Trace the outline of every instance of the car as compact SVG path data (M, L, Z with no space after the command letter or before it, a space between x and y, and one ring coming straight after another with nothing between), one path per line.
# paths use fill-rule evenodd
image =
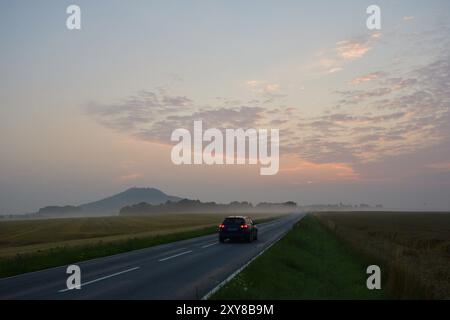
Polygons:
M233 240L244 240L248 242L251 242L258 239L258 228L250 218L242 216L229 216L223 220L223 221L219 226L219 241L223 243L226 239Z

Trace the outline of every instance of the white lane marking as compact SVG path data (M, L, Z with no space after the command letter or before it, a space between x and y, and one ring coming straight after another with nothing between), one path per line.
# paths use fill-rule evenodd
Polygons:
M133 268L132 268L122 271L106 276L96 279L86 282L81 284L81 287L94 283L100 281L116 276L122 274L136 270L140 268L141 267L135 267ZM66 289L59 290L58 292L62 293L74 289L70 289L66 288Z
M187 251L174 255L164 258L157 260L160 262L168 260L182 255L187 254L192 252L192 250L188 250L190 251Z
M214 245L218 244L218 242L213 242L215 243L212 243L202 246L202 248L207 248Z
M166 256L168 254L175 254L180 251L188 249L185 247L181 248L177 248L179 249L170 250L162 253L160 253L155 257Z

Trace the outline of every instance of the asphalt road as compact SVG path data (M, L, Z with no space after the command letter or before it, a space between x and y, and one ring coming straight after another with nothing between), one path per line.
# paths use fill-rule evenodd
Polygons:
M171 243L134 251L77 263L81 270L81 289L68 290L66 284L67 277L66 270L67 266L58 267L7 278L0 279L0 299L200 299L237 270L263 250L276 241L290 229L293 224L303 217L303 214L293 214L283 218L258 225L258 240L251 243L219 243L216 234Z

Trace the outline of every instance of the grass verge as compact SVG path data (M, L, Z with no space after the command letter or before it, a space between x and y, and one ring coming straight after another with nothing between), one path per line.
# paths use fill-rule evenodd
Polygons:
M366 269L367 265L344 245L313 216L306 216L284 237L211 297L211 299L378 299L387 297L384 290L369 291L366 286Z

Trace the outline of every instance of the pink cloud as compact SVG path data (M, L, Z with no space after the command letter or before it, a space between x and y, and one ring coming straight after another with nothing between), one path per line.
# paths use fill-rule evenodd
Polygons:
M337 43L337 45L336 49L340 57L346 60L352 60L362 58L371 48L367 43L361 42L354 40L350 40L352 41L341 41Z
M373 72L356 78L351 81L351 84L357 85L362 83L371 81L383 76L384 76L384 73L382 72Z
M280 169L280 175L284 175L288 179L294 178L295 181L303 181L308 184L312 181L318 182L325 181L348 180L359 180L359 174L354 170L350 164L344 163L317 163L299 158L299 157L291 155L292 156L285 156L282 160L282 166Z

